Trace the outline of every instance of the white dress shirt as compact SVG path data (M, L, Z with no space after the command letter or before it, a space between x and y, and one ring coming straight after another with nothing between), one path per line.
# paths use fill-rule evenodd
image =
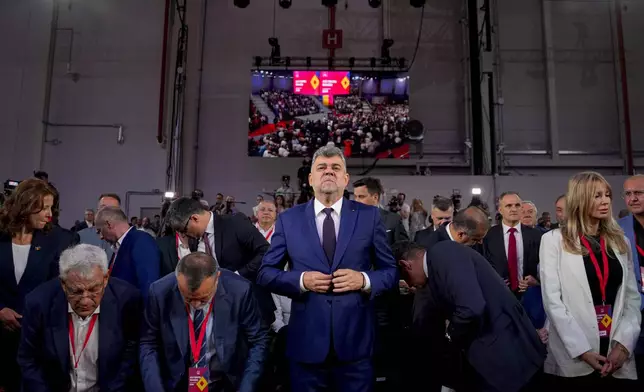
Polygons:
M314 199L314 211L317 231L321 246L323 242L323 225L326 215L323 210L326 208L318 199ZM337 242L340 226L340 216L342 208L343 198L342 196L336 203L331 206L332 210L331 217L334 223L335 233ZM371 287L369 277L365 272L361 272L365 280L365 285L362 290L365 291L370 291ZM303 292L308 290L305 288L303 280L304 273L302 273L300 277L300 288Z
M521 224L517 223L515 227L516 231L514 235L516 239L516 245L518 265L517 268L519 280L523 277L523 254L524 254L521 228ZM506 256L509 259L508 255L509 241L510 236L509 229L512 228L504 223L502 223L504 243Z
M177 249L177 253L179 260L181 259L185 256L189 255L191 252L188 245L183 243L178 237L175 237L178 244Z
M17 244L12 243L12 250L14 269L16 283L19 284L22 277L26 269L28 261L29 253L31 248L31 244L27 244L23 245Z
M71 366L70 373L71 385L70 392L99 392L98 379L98 362L99 340L99 331L100 315L95 324L92 333L89 338L87 345L81 354L82 348L89 330L89 327L93 314L83 319L75 313L68 303L68 312L71 316L74 327L74 346L76 350L76 356L72 351L72 345L69 341L70 353L70 362ZM100 314L100 304L93 313ZM78 359L78 367L74 368L75 359Z
M94 223L93 222L85 221L85 222L87 226L87 228L90 228L94 227Z
M212 212L210 212L210 219L205 232L208 234L209 245L211 250L213 254L211 255L217 262L217 258L215 252L215 246L214 223L214 217ZM206 245L203 238L199 239L198 251L202 252L207 253Z
M451 241L455 241L455 240L452 234L450 229L451 227L451 222L447 224L445 228L446 228L447 233Z
M259 224L257 223L255 226L262 235L269 243L270 244L274 231L275 226L273 225L267 230L263 230Z

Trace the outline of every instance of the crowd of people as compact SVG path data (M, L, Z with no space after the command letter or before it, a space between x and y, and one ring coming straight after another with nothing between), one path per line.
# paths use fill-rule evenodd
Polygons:
M268 120L267 117L259 112L251 100L249 100L249 133L250 133L268 124Z
M298 95L285 91L261 90L260 93L261 98L266 102L273 111L278 121L287 121L292 120L299 116L304 116L319 113L321 108L314 102L314 97L303 95Z
M392 150L405 144L408 140L408 131L406 125L409 119L409 113L408 104L386 104L371 106L366 111L362 104L362 98L351 96L343 98L337 98L335 110L322 119L317 121L296 119L291 122L278 124L276 132L266 135L259 139L249 138L249 156L274 157L310 157L319 148L326 145L335 145L343 150L345 157L373 157L384 152L388 156L392 156Z
M142 224L125 217L118 194L100 194L96 210L86 210L84 219L68 231L57 224L59 194L46 180L34 178L19 183L0 210L0 387L5 391L168 391L191 390L259 392L336 390L355 391L441 390L510 392L551 390L628 391L642 389L644 338L640 339L643 303L644 223L644 175L632 176L618 193L597 172L582 172L571 177L565 193L554 202L556 223L544 212L539 220L536 205L510 190L499 195L496 222L489 207L476 198L463 209L456 197L435 196L428 210L418 198L408 205L404 193L398 193L385 205L383 184L370 176L354 182L351 196L344 152L335 146L323 146L313 155L308 182L301 182L297 193L285 175L272 200L259 196L251 219L236 210L233 199L219 195L211 207L201 191L165 202L158 221ZM616 193L622 195L630 213L618 221L613 218L612 203Z

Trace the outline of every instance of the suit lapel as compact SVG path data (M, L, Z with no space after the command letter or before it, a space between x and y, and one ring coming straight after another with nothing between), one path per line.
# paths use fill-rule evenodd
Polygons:
M12 244L11 239L7 237L7 240L0 242L0 260L4 260L0 264L0 276L6 277L6 281L14 290L17 289L17 283L15 279Z
M220 218L216 213L212 213L213 218L213 222L215 241L215 252L216 258L220 266L223 262L222 257L223 231L221 225Z
M358 213L350 201L344 200L342 204L342 207L340 219L340 228L338 236L336 248L333 261L332 270L335 270L338 266L345 252L350 241L356 224Z
M228 323L232 320L227 316L231 314L231 303L225 288L225 283L220 279L215 297L215 302L213 311L214 323L214 332L216 351L219 361L223 363L223 358L225 358L224 347L224 343L228 337L224 333L228 327Z
M107 370L112 359L110 348L112 342L117 341L114 337L115 329L121 326L117 324L120 318L118 310L116 308L116 301L112 292L112 288L109 284L106 288L104 296L100 303L99 324L98 368L98 375L99 385L102 380L100 375L104 376L111 373Z
M531 253L531 231L525 225L521 224L521 234L523 245L523 267L522 276L524 277L529 275L529 264L531 260L533 253Z
M314 201L312 200L308 202L308 203L305 209L305 215L306 227L309 232L306 237L312 239L313 245L311 243L312 249L317 256L320 261L328 268L328 262L325 254L324 254L322 246L317 229L316 222L314 207ZM336 253L337 255L337 248Z
M68 322L69 318L68 305L66 298L61 288L57 292L54 299L52 308L50 310L50 317L52 321L51 330L53 340L57 355L58 355L58 362L61 366L63 372L67 373L71 367L70 354L69 329Z
M18 285L19 288L27 285L31 277L37 275L37 271L40 269L49 267L42 259L48 251L43 250L43 237L36 232L35 231L29 252L27 264L23 275ZM44 273L43 279L47 279L48 273Z
M172 303L170 314L170 322L172 326L176 341L179 347L182 357L185 357L188 344L188 322L185 304L176 283L174 284Z
M572 272L578 284L581 288L585 295L586 299L592 304L592 295L588 281L586 270L584 264L583 256L569 253L564 251L563 254L564 256L562 260L561 265L567 265ZM578 238L577 240L578 244L579 242ZM566 282L561 282L564 284Z
M507 268L508 262L507 255L505 249L503 225L497 225L498 229L494 232L491 239L492 241L492 246L495 251L500 257L494 259L496 264L497 262L497 267L500 274L505 275L503 272L507 273Z

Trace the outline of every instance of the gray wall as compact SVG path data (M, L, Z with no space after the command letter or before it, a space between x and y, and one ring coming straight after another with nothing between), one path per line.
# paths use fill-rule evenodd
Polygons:
M63 224L69 224L81 216L84 208L94 206L98 193L110 191L121 193L165 188L167 151L155 142L162 41L163 1L98 0L90 2L61 0L59 27L74 29L71 71L78 74L78 81L66 73L71 32L61 30L57 35L50 121L64 123L119 123L125 126L125 144L117 145L115 131L85 128L52 128L48 137L63 143L42 148L42 125L52 0L8 0L0 2L0 84L4 90L0 97L0 180L26 177L39 166L44 152L43 165L62 194ZM282 174L295 175L300 160L256 159L246 157L246 135L251 56L269 54L268 36L272 35L272 2L254 0L246 10L234 8L231 0L207 2L203 73L199 73L201 1L188 0L190 36L182 183L185 189L200 186L211 200L216 192L236 195L239 200L251 201L259 191L274 189ZM610 1L550 1L550 19L555 52L554 93L560 149L587 150L620 149L619 91L615 75L615 50ZM411 115L426 124L426 148L435 151L461 151L467 134L463 69L462 5L456 0L427 0L420 46L410 77ZM498 0L503 134L508 150L549 149L548 98L544 64L542 0ZM594 168L599 158L567 157L564 168L547 164L538 156L508 156L508 163L522 166L510 169L511 176L499 178L496 190L515 189L544 209L562 191L567 177L581 167ZM320 31L327 26L327 12L317 0L305 1L295 0L290 10L277 9L276 33L284 56L322 56ZM644 78L641 71L644 66L644 4L638 0L625 1L624 24L631 112L635 150L644 150ZM344 46L336 56L377 57L382 36L378 10L369 9L366 1L350 1L346 11L341 0L336 23L344 30ZM458 188L466 195L474 183L493 192L492 179L435 175L431 177L386 177L385 185L430 200L432 195ZM411 8L407 0L390 0L390 14L386 24L387 35L395 40L391 56L412 58L421 10ZM455 165L463 159L457 155L436 157L436 174L464 173ZM141 207L157 206L158 196L133 196L129 212L136 215ZM370 165L371 161L351 162L353 174ZM622 174L619 166L601 169L606 174ZM376 169L376 175L394 174L394 169ZM619 187L620 177L610 181Z

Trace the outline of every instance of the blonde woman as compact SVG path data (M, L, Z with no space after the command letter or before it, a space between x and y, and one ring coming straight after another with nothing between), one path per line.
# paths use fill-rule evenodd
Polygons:
M411 209L409 236L410 238L414 238L416 232L420 231L426 228L426 222L428 218L429 214L424 208L423 203L420 199L413 199Z
M610 186L600 174L593 172L584 172L571 177L566 198L567 213L566 222L563 228L554 230L543 235L540 250L540 272L544 307L550 322L548 349L545 372L555 376L552 381L559 387L586 391L629 390L636 376L635 362L632 355L640 330L640 298L635 284L632 256L623 233L612 216L612 191Z

